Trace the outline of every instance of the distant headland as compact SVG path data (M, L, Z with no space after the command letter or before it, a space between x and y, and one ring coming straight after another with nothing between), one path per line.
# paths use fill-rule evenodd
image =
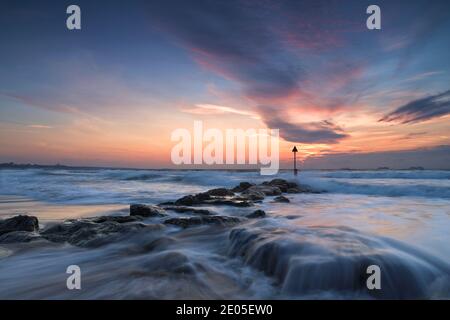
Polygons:
M212 167L204 168L195 167L183 168L145 168L123 167L89 166L76 166L60 164L59 163L51 165L51 164L18 163L11 162L0 163L0 169L58 169L93 170L103 169L106 170L154 170L158 171L171 170L178 171L189 170L193 171L212 170L237 171L255 171L258 169L252 168L216 168ZM316 170L323 171L335 170L344 171L360 171L375 170L379 171L388 170L409 170L413 171L424 170L431 170L420 166L413 166L413 167L394 169L388 167L368 168L363 169L357 168L323 169L304 169L304 171ZM289 168L281 168L280 171L287 171L292 170Z

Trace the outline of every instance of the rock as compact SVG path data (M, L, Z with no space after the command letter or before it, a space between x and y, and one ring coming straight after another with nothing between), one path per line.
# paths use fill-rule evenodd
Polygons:
M192 217L171 218L164 221L165 224L170 224L178 226L185 228L190 226L208 224L228 225L232 225L240 222L241 220L237 217L221 216L218 215L214 216Z
M283 179L274 179L268 182L263 182L264 185L267 185L277 187L283 192L287 192L288 189L296 187L298 185L295 183L289 182Z
M205 192L203 193L196 194L195 196L194 196L196 200L197 201L201 203L203 201L207 200L212 199L211 195Z
M192 195L187 195L175 201L175 205L180 206L180 205L189 206L190 206L202 203L201 202L198 198Z
M176 242L177 241L173 238L169 237L157 237L159 238L155 239L150 242L143 245L142 246L142 250L146 252L157 250L162 250L166 249L171 245L175 244Z
M164 224L170 224L178 226L185 228L189 226L195 225L199 225L203 224L203 219L202 221L201 217L192 217L186 218L188 217L184 217L182 218L171 218L164 221Z
M198 194L185 196L175 201L175 206L188 206L205 204L210 205L226 205L240 207L246 207L254 205L249 201L247 199L233 198L216 196L212 196L206 193L200 193Z
M443 289L444 296L448 296L448 276L450 272L448 263L437 259L427 259L427 255L416 254L412 264L410 256L411 252L417 252L413 246L404 243L396 247L396 252L387 249L386 244L377 237L373 238L362 238L359 231L345 227L306 228L308 236L315 236L302 241L292 236L292 232L287 228L275 226L271 228L255 228L237 227L230 230L227 252L230 257L238 257L247 265L260 271L277 282L280 289L279 294L292 296L313 295L323 291L332 292L344 296L349 292L361 293L368 289L365 274L367 266L372 265L383 266L383 270L388 270L389 276L384 278L384 289L379 291L371 297L377 299L425 299L430 298L430 285L445 282ZM342 251L342 247L345 243L354 245L358 250ZM318 281L317 275L327 275Z
M68 220L62 223L51 226L41 232L41 236L51 242L67 242L75 246L88 247L94 247L109 243L116 238L113 237L116 236L145 229L150 230L160 230L164 225L148 225L141 223L121 223L113 221L95 222L96 217L92 219Z
M166 215L165 210L157 206L152 205L136 204L131 204L130 207L130 216L152 217L159 217L164 216Z
M210 215L212 214L209 210L205 209L199 209L191 207L181 206L167 206L163 207L165 210L174 211L178 213L190 213L202 215Z
M207 200L203 202L204 204L213 205L224 205L238 207L248 207L253 206L253 202L246 200L248 199L237 198L225 199L215 198L217 199Z
M306 185L298 185L298 186L290 188L287 191L287 193L322 193L319 191L313 190L312 188Z
M245 193L246 194L251 193L255 191L260 192L267 196L274 196L283 194L279 187L275 186L267 185L256 185L258 186L253 186L247 189L243 194Z
M3 220L0 220L0 235L2 235L10 232L19 231L33 232L39 230L39 225L38 220L35 216L21 215L11 218Z
M24 243L43 239L39 234L35 232L21 231L12 231L14 232L9 232L4 234L0 236L0 243L6 244L9 243Z
M263 192L255 190L255 189L250 188L241 193L241 196L244 197L249 200L256 201L262 200L265 198L265 194Z
M289 199L284 196L278 196L274 198L274 202L287 203L291 202L290 201Z
M123 223L134 222L142 220L141 216L137 215L133 215L135 216L104 216L93 218L92 217L92 221L97 223L101 223L109 221L120 223Z
M144 274L146 274L161 277L161 276L180 275L186 274L193 275L196 273L194 265L190 261L187 255L183 253L175 251L165 251L167 252L162 252L148 258L144 265L145 267Z
M231 190L231 191L236 192L242 192L255 185L256 184L254 184L247 182L241 182L240 184L232 189Z
M156 206L162 207L163 206L171 206L175 205L175 202L171 201L167 201L165 202L160 203Z
M218 188L210 190L209 190L205 193L211 196L216 196L223 197L230 196L234 196L234 192L231 191L225 188Z
M295 187L293 188L288 188L286 192L292 194L301 193L301 190L299 188Z
M257 210L252 213L245 216L248 218L252 218L250 219L257 218L262 218L266 216L266 215L265 211L261 210Z
M120 249L124 255L128 256L146 254L150 252L161 251L166 250L172 245L177 243L176 239L168 236L164 236L160 233L155 233L149 234L145 233L137 236L138 241L129 241L126 246L122 246Z

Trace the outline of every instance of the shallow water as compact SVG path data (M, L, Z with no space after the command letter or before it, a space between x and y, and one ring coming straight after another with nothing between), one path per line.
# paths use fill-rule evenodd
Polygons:
M210 209L222 215L243 216L257 209L264 209L268 215L265 219L250 220L232 227L202 226L185 229L170 226L155 232L140 232L117 239L114 243L97 248L79 248L66 244L35 243L15 245L0 245L0 298L70 299L75 298L199 298L286 298L290 299L317 298L450 298L450 219L450 171L303 171L296 179L324 193L288 195L290 204L273 203L269 197L252 208L215 207ZM242 181L259 182L275 177L262 177L256 172L216 171L90 170L31 169L27 170L1 170L0 175L0 217L25 212L38 216L43 227L55 220L108 214L126 215L130 203L157 203L220 186L231 187ZM382 271L382 290L375 292L365 288L366 269L369 264L378 264ZM82 268L82 291L66 290L66 266L76 264ZM291 173L283 172L276 177L293 179ZM151 218L148 222L155 223L158 218Z

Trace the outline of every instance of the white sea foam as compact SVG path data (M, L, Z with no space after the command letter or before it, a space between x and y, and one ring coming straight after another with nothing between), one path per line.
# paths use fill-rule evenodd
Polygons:
M241 181L260 182L266 179L256 172L240 171L211 171L141 170L107 170L103 169L91 170L32 169L26 170L8 170L2 169L0 173L0 194L26 196L36 200L52 202L90 204L94 204L115 202L126 203L149 199L157 201L169 198L177 194L199 191L203 188L212 187L232 187ZM317 190L332 193L375 195L392 197L403 196L417 197L450 198L450 171L438 171L424 170L422 171L308 171L302 172L295 179L302 184L308 184ZM292 172L280 172L277 177L289 179L294 179Z
M167 227L155 232L139 232L99 248L83 249L64 244L56 245L33 243L0 248L0 298L83 298L87 299L102 298L308 298L450 298L450 237L449 233L450 201L448 171L303 171L295 178L291 172L281 172L277 177L294 180L324 193L317 194L288 194L291 203L273 203L270 198L252 208L213 208L218 215L244 216L257 208L267 211L266 219L246 221L233 228L201 226L184 230L174 227ZM259 183L266 179L257 172L227 171L115 170L60 170L0 170L0 215L6 215L14 206L39 211L41 203L59 214L55 219L64 219L69 207L97 207L92 204L125 206L134 202L155 203L218 187L232 187L243 181ZM84 276L83 291L76 293L65 290L65 267L70 264L81 265ZM384 292L369 293L364 286L365 268L369 264L381 265ZM44 226L49 222L44 220L40 222Z

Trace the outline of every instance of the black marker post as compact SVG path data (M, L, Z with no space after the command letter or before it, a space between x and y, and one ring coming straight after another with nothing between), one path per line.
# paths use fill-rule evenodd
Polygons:
M294 175L297 175L298 173L298 171L296 165L296 154L298 151L295 145L293 149L292 150L292 151L294 154Z

